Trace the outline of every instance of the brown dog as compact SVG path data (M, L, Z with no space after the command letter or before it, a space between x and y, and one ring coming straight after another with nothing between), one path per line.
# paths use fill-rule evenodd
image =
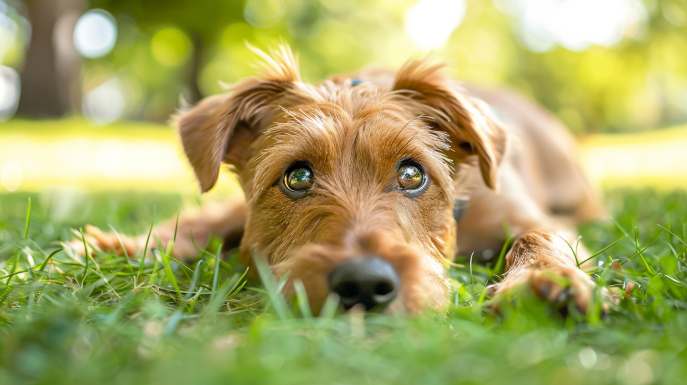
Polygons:
M444 268L457 252L489 256L499 251L508 235L505 228L518 237L506 258L507 271L502 281L491 286L491 293L500 294L517 285L529 284L539 295L556 302L564 292L582 312L587 310L594 284L590 277L578 268L569 244L576 245L575 223L596 216L602 209L576 161L575 141L553 117L521 96L503 91L494 92L460 85L443 74L443 66L417 59L408 61L396 74L371 69L348 76L335 76L317 86L302 82L296 61L288 47L280 47L271 57L263 53L262 77L243 80L230 94L208 97L178 117L177 123L184 149L204 193L215 185L222 162L234 168L246 198L181 217L174 252L177 257L195 255L190 233L200 245L213 234L239 245L241 259L249 266L254 257L266 258L278 278L290 271L285 291L290 294L297 279L304 285L313 311L317 313L330 292L337 292L346 309L360 303L367 309L415 313L426 307L441 309L448 303L450 288ZM89 226L92 245L106 249L119 249L118 238ZM153 232L164 244L174 236L173 222L157 227ZM145 244L145 235L123 241L130 255ZM586 258L587 252L580 246L578 258Z

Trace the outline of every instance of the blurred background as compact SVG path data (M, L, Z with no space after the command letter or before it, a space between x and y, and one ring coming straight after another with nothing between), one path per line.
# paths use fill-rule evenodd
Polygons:
M315 83L334 73L353 71L367 65L396 68L412 55L430 52L449 62L455 77L478 84L512 87L535 99L560 118L582 142L584 162L595 181L608 186L649 185L660 188L687 187L687 77L687 0L192 0L0 0L0 192L54 188L97 190L144 188L186 193L197 192L192 176L180 154L173 131L166 123L183 100L193 103L205 96L223 91L221 83L233 83L254 74L255 55L246 46L246 42L264 49L285 40L299 55L304 79ZM226 176L218 189L225 192L235 188Z

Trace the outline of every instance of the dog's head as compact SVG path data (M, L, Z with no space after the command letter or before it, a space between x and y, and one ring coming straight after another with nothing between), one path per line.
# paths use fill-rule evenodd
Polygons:
M231 94L209 97L179 117L178 125L184 148L203 191L211 189L216 182L221 162L233 166L246 195L248 216L239 252L246 263L254 257L265 257L279 278L290 271L285 291L291 292L295 281L303 282L313 311L318 312L331 290L338 293L345 308L361 303L367 309L416 312L425 307L441 308L448 300L449 288L444 269L445 260L453 258L455 250L455 222L452 213L459 168L478 167L486 184L495 188L497 166L504 151L504 134L485 114L479 103L461 95L441 72L442 66L419 60L410 60L387 86L341 78L314 85L301 82L296 61L288 48L281 47L271 56L259 52L264 60L262 77L245 80L236 86Z

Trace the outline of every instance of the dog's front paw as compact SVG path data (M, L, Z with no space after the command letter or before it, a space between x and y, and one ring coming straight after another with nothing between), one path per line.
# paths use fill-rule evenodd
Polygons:
M532 266L516 270L508 273L503 281L488 287L488 294L494 296L492 303L497 309L500 303L521 288L527 288L538 297L549 302L558 309L565 311L569 303L573 304L583 314L587 313L592 300L595 284L585 272L575 267L560 265L556 266L536 267ZM604 310L607 311L607 304L604 304Z
M94 249L101 251L111 251L123 256L125 253L131 257L136 251L136 243L134 239L123 235L118 236L113 233L106 233L94 226L90 225L86 225L86 232L84 233L85 243L88 245L90 253ZM77 237L66 244L73 249L78 254L85 255L84 239Z

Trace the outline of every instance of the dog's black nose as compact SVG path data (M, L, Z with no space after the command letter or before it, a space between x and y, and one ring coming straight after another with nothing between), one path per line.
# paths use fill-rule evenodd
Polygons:
M397 273L389 263L377 257L365 257L347 261L336 266L329 276L329 285L331 290L339 295L341 303L347 310L357 304L362 304L367 311L374 310L383 310L397 295L400 285Z

